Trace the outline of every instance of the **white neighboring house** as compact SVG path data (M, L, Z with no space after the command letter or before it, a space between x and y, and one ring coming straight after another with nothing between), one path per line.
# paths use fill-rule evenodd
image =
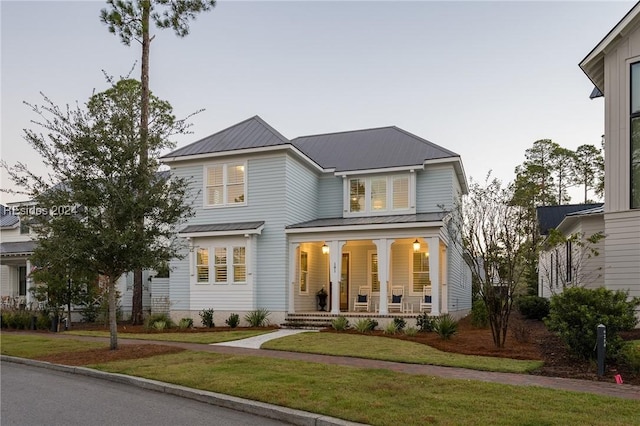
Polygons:
M34 284L32 279L29 275L33 267L30 258L37 244L37 236L28 225L21 221L18 213L23 203L12 203L11 207L0 205L0 298L2 308L24 307L29 308L35 308L35 300L29 290ZM143 273L143 310L148 311L169 313L169 298L168 278L155 278L155 272L146 270ZM122 312L125 318L131 315L133 274L129 273L122 276L118 281L117 288L121 296L121 304ZM81 320L78 310L72 309L73 313L72 321Z
M604 213L602 204L582 204L576 205L545 206L537 208L537 216L541 235L545 237L545 249L540 252L538 267L538 295L547 298L562 291L566 288L576 286L590 288L596 288L604 285L604 271L605 259L604 246L605 242L602 238L596 243L591 244L588 240L591 236L604 233ZM549 232L554 228L569 240L561 244L549 245ZM575 239L570 238L575 235Z
M596 87L591 97L604 96L605 110L605 183L604 228L606 236L604 243L605 262L604 271L604 286L613 290L629 290L630 296L640 297L640 3L637 3L622 19L594 48L580 63L581 68Z

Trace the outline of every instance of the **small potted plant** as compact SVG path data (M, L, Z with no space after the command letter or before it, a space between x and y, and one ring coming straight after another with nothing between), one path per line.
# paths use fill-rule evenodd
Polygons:
M321 311L325 311L325 308L327 304L327 297L328 295L324 287L324 285L316 294L317 299L320 310Z

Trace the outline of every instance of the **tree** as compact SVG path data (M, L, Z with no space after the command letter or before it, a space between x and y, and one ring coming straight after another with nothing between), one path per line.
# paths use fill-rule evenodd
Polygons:
M589 188L598 194L599 192L599 185L602 180L603 182L604 162L602 151L591 145L585 144L577 147L575 154L575 166L573 170L573 179L576 184L582 186L584 190L584 203L589 203L588 194Z
M486 306L494 343L496 347L504 347L506 339L509 319L513 304L513 297L520 283L524 269L525 251L527 236L520 231L526 219L526 210L510 202L513 198L513 187L504 187L498 179L491 179L489 174L483 186L471 180L469 195L450 217L449 231L453 236L458 232L462 238L452 238L452 242L461 241L465 259L471 270L476 293Z
M551 160L551 169L555 176L555 185L557 197L557 204L560 205L570 201L571 197L567 194L567 190L572 184L571 176L573 172L575 161L575 153L568 149L558 146L552 151Z
M174 229L191 211L190 203L185 202L187 184L185 180L158 173L160 151L174 146L169 139L174 134L185 133L188 127L183 120L176 120L170 104L150 95L148 147L150 155L144 169L140 168L139 150L140 130L139 126L141 85L137 80L123 79L114 84L106 91L93 95L84 106L60 108L44 96L43 106L29 105L42 121L34 122L45 130L46 135L25 129L25 138L40 155L51 171L48 180L33 174L21 163L7 169L12 180L30 194L36 206L29 218L44 250L39 252L41 264L55 264L60 253L69 253L66 266L82 265L82 271L100 276L106 282L108 291L111 349L117 349L116 298L116 282L121 275L130 270L156 267L180 255L180 243ZM146 176L152 176L144 193L132 191L146 181ZM139 233L140 217L144 218L144 233Z
M550 139L542 139L534 142L532 147L525 151L525 162L516 168L516 175L524 177L518 183L530 182L535 187L535 191L529 193L533 198L533 202L535 206L543 205L554 204L556 199L554 187L555 183L553 173L554 152L561 147ZM516 185L515 192L519 190L520 186Z
M100 17L101 21L107 25L110 32L119 36L123 44L130 46L132 40L138 41L141 45L141 62L140 125L139 162L141 170L145 170L147 161L149 145L147 140L148 136L150 91L149 80L149 62L150 46L153 39L150 34L151 22L159 29L172 28L177 36L184 37L189 34L189 20L195 19L197 14L212 9L215 5L215 0L106 0L111 9L102 9ZM134 276L134 284L132 306L132 324L139 324L142 320L142 269L136 269ZM143 199L152 175L141 176L137 187L133 188ZM143 232L142 214L139 218L139 232Z

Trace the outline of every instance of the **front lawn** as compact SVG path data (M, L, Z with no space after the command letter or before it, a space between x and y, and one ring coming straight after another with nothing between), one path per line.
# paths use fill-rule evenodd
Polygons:
M143 333L118 333L118 338L175 342L206 344L211 344L243 339L269 333L274 331L273 329L261 330L235 330L229 329L229 331L206 332L192 333L169 332L165 333L161 332ZM109 338L109 331L87 330L81 330L73 331L65 331L64 334L81 336L104 337Z

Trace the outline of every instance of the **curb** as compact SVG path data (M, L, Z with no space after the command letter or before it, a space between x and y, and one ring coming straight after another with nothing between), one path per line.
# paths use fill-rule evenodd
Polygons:
M222 394L180 386L154 380L114 373L109 373L84 367L69 366L4 355L0 355L0 361L21 364L100 379L129 385L145 389L181 397L209 404L285 422L296 425L307 426L357 426L362 424L304 411Z

